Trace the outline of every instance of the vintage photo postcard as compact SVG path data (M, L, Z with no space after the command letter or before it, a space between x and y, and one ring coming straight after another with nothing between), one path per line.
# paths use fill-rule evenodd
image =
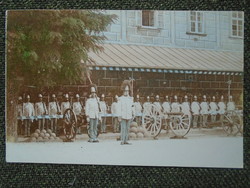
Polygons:
M214 167L219 168L243 168L243 72L244 62L243 58L244 40L244 11L169 11L147 10L8 10L6 15L6 162L23 163L51 163L148 166Z

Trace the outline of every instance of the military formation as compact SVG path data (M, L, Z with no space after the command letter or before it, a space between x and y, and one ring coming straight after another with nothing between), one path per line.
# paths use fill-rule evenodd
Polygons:
M120 139L122 144L128 144L129 137L128 139L129 128L132 121L136 121L138 125L142 125L142 119L143 111L147 109L152 103L161 112L164 114L173 113L182 113L191 116L191 128L206 128L210 122L222 121L226 111L231 111L236 109L232 96L231 95L227 101L224 100L224 96L218 97L205 95L199 98L195 95L191 97L186 95L181 97L176 95L172 96L168 96L160 97L165 100L161 102L159 94L154 97L150 96L141 97L137 94L134 99L131 93L131 86L128 80L123 83L121 88L123 93L122 96L115 95L112 100L112 104L109 106L105 100L105 95L103 94L98 97L97 94L97 88L94 84L90 86L90 96L83 102L79 94L75 94L74 99L70 98L68 93L64 94L61 102L58 102L56 94L52 94L50 97L51 101L45 102L42 94L38 94L36 102L31 103L31 96L27 94L24 100L20 95L18 99L17 112L19 117L27 117L18 119L18 134L30 137L31 128L43 130L44 129L51 129L53 132L58 133L60 124L60 118L46 118L46 115L58 117L57 115L63 115L67 109L72 109L77 117L78 127L85 123L89 123L89 142L99 142L98 138L98 125L100 128L100 133L107 133L107 118L112 117L112 129L113 133L121 133ZM168 120L166 120L164 128L167 128ZM78 129L76 133L81 134L80 129ZM106 115L110 113L110 117ZM144 103L141 100L143 99Z

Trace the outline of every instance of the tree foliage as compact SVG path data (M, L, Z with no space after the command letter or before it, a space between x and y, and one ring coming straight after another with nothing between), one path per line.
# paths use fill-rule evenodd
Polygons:
M44 86L50 86L66 84L80 83L84 77L85 67L81 60L85 62L89 61L88 52L92 49L95 53L103 49L100 46L105 37L102 33L110 23L112 23L115 19L115 15L106 15L100 11L82 10L31 10L27 11L8 11L7 16L7 81L10 82L17 79L22 80L22 84L27 85L32 85L40 88Z

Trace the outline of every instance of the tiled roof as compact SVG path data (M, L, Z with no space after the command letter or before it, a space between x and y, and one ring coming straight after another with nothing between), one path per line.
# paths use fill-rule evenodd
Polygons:
M160 69L189 70L216 71L222 71L226 72L228 71L239 72L243 72L243 53L239 52L217 51L197 49L190 49L176 48L153 46L132 45L128 44L103 44L104 51L97 54L90 52L89 55L95 62L88 62L88 66L111 67L140 68Z

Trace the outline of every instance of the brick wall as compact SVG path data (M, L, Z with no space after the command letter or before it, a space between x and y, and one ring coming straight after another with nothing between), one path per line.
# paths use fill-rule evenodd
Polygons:
M93 82L97 84L99 93L104 93L108 96L112 97L116 94L121 95L120 86L123 80L128 79L132 76L135 80L134 85L134 95L138 94L141 96L145 96L149 95L154 96L158 94L163 98L166 95L172 96L175 95L181 96L188 95L190 96L195 95L202 97L204 94L210 96L214 95L218 98L222 95L227 96L228 90L228 84L226 83L228 80L232 80L231 89L231 93L234 97L236 102L239 98L240 94L242 93L243 87L242 76L230 75L208 75L186 74L163 73L149 72L139 72L121 71L97 70L92 72L92 78Z

